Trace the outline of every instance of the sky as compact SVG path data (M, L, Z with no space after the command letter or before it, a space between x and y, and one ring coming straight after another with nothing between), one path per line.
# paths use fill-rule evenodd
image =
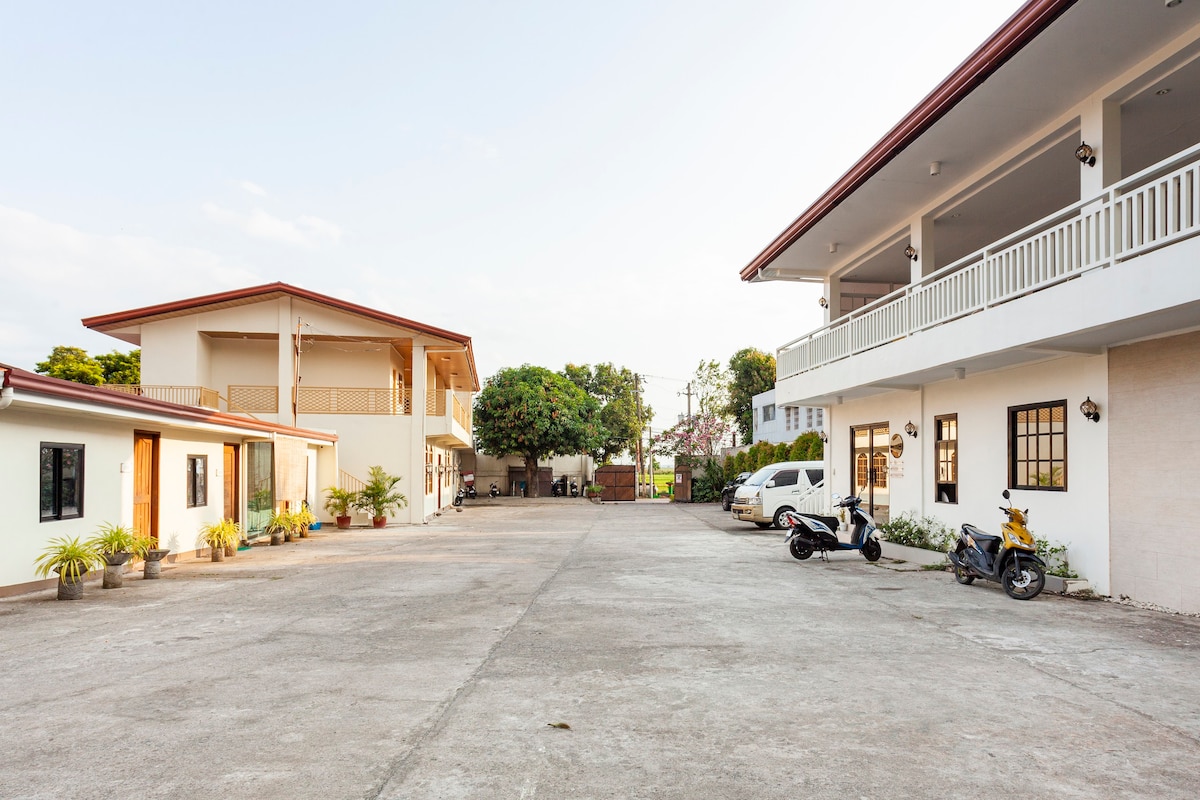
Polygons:
M659 430L686 410L685 386L702 360L723 362L745 346L769 352L821 325L820 285L741 282L738 272L1022 5L1015 0L858 0L702 0L443 2L27 2L0 1L0 363L31 369L57 345L79 346L94 354L129 349L123 342L83 329L79 319L277 280L471 336L481 380L509 366L614 363L642 375Z

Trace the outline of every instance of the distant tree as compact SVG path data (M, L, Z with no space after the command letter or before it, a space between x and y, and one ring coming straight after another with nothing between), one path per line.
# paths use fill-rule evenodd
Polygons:
M760 351L754 348L744 348L736 353L730 358L729 365L728 413L733 417L742 442L751 442L753 434L753 414L752 399L756 395L774 388L776 375L776 362L774 356Z
M599 402L598 420L603 429L603 437L599 446L589 453L598 463L607 464L623 453L633 449L646 422L653 417L651 409L641 401L640 384L635 374L625 367L617 368L611 363L602 363L595 366L567 364L562 374Z
M692 460L715 457L721 446L727 443L730 431L729 423L725 418L706 413L698 413L684 419L676 425L658 435L654 444L654 452L684 460Z
M135 385L141 383L140 374L140 349L136 349L128 353L122 353L115 351L108 354L96 355L95 360L103 367L104 383L111 384L124 384Z
M524 458L526 484L531 496L538 496L537 468L539 459L555 455L571 455L591 452L599 448L604 436L598 417L598 402L565 376L541 367L524 365L518 368L503 369L490 378L475 399L473 427L481 452L496 456L519 455Z
M808 431L799 435L790 447L789 460L799 461L818 460L823 460L824 450L824 444L816 431Z
M82 348L67 346L55 346L47 360L36 364L35 371L50 377L91 385L102 385L105 381L103 367L98 361L90 356Z

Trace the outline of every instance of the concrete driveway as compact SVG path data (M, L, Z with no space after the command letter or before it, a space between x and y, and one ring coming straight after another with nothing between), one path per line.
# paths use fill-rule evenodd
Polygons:
M780 534L734 523L714 505L604 504L565 500L471 506L422 527L327 532L293 545L256 548L220 565L196 561L169 566L159 582L127 577L125 589L104 591L90 583L81 602L57 602L47 593L0 601L0 798L724 798L905 798L1015 796L1034 798L1196 798L1200 785L1200 619L1051 596L1024 603L1008 599L996 585L960 587L949 574L886 569L850 554L799 563L788 556Z

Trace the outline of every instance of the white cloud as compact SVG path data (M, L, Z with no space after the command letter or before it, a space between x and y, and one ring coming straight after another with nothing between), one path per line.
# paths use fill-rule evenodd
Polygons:
M237 229L252 237L299 247L313 248L323 244L340 244L343 232L339 226L327 220L307 215L291 220L285 220L274 216L260 209L256 209L246 214L223 208L211 203L205 203L201 208L206 217L216 223Z
M264 197L268 194L266 190L257 184L247 180L242 180L239 185L242 189L247 192L255 195Z
M16 208L0 206L0 273L3 277L3 304L0 308L0 361L31 369L58 344L78 345L93 353L130 349L131 345L81 327L80 319L264 282L258 274L207 250L169 245L146 237L94 235Z
M493 160L499 156L499 151L496 145L481 137L453 132L447 134L449 142L442 147L444 151L450 153L459 153L471 159L478 160Z

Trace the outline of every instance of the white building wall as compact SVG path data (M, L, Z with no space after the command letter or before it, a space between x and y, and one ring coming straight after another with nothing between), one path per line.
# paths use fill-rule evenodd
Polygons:
M1101 594L1109 593L1108 507L1104 499L1108 486L1108 445L1105 427L1087 421L1077 409L1087 395L1103 408L1107 405L1107 361L1104 355L1061 358L1033 365L931 384L915 391L890 393L831 407L830 440L826 450L832 491L844 494L851 491L851 426L882 422L906 441L903 455L889 477L891 518L908 511L937 518L956 530L966 521L997 534L1004 518L997 507L1004 502L1001 493L1008 485L1008 407L1066 399L1067 413L1067 492L1012 490L1013 504L1031 510L1030 527L1036 536L1068 545L1071 566ZM948 414L958 414L958 504L935 502L934 417ZM910 419L919 429L915 439L902 433Z

